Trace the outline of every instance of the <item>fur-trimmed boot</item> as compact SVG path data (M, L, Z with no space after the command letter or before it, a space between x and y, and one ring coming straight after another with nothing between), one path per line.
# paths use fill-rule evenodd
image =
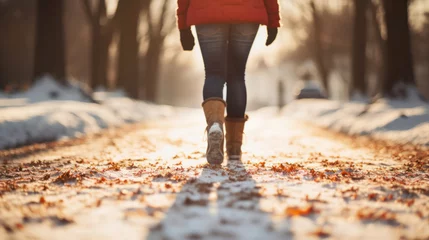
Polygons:
M241 157L242 153L241 148L243 140L243 135L245 123L248 119L249 118L246 114L244 118L231 118L227 117L225 118L226 134L226 149L228 157L228 160L241 160Z
M206 155L207 161L211 164L221 164L224 159L224 132L223 127L225 119L225 112L226 102L221 98L210 98L203 101L202 105L206 119L207 125L207 139L208 143Z

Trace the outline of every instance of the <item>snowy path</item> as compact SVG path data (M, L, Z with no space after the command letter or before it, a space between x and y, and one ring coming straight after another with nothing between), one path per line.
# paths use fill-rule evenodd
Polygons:
M200 110L186 117L134 125L119 129L112 129L83 139L60 143L35 145L18 149L0 152L0 239L231 239L309 239L322 237L336 239L429 239L429 154L428 150L370 142L363 138L350 138L313 128L286 118L278 118L268 109L251 115L246 134L245 156L242 162L226 163L220 167L211 167L205 164L204 121Z

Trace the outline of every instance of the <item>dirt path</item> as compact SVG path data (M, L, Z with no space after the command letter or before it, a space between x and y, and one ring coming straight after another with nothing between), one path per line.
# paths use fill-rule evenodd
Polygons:
M14 150L0 152L0 239L264 239L307 239L323 237L337 239L429 239L429 151L410 147L375 143L359 138L350 138L328 133L285 118L278 118L269 110L252 114L248 125L242 162L226 162L220 167L212 167L205 164L204 153L205 148L203 119L199 110L184 117L113 129L84 139L63 143L41 144Z

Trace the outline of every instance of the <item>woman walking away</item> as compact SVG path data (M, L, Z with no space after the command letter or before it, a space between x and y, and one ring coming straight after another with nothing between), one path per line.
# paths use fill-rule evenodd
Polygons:
M207 124L208 143L206 156L209 164L222 164L224 157L224 122L226 127L226 151L229 160L241 160L241 149L244 126L249 117L245 114L247 99L245 80L245 70L248 57L260 24L267 25L268 38L266 42L267 47L275 40L280 24L279 5L277 0L178 0L177 18L181 41L183 49L189 51L194 48L194 39L190 27L195 24L205 67L205 82L203 92L204 100L202 104ZM227 89L226 103L223 99L223 89L226 82ZM227 111L227 115L225 118L225 106Z

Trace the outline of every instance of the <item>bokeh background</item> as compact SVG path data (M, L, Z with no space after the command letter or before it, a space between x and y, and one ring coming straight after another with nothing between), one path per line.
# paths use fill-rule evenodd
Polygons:
M179 106L198 107L202 100L202 89L204 78L204 68L198 44L193 52L185 52L181 49L175 14L177 4L176 0L0 0L0 88L4 92L23 91L44 74L49 74L65 85L70 78L84 83L93 90L110 90L123 89L130 97L157 103ZM248 63L247 80L249 95L249 109L278 104L280 98L286 103L293 100L304 79L316 82L329 98L344 101L355 98L385 96L396 98L407 98L405 88L410 86L417 88L422 97L429 98L429 0L279 0L281 5L282 25L278 39L271 47L265 47L266 29L261 26Z

